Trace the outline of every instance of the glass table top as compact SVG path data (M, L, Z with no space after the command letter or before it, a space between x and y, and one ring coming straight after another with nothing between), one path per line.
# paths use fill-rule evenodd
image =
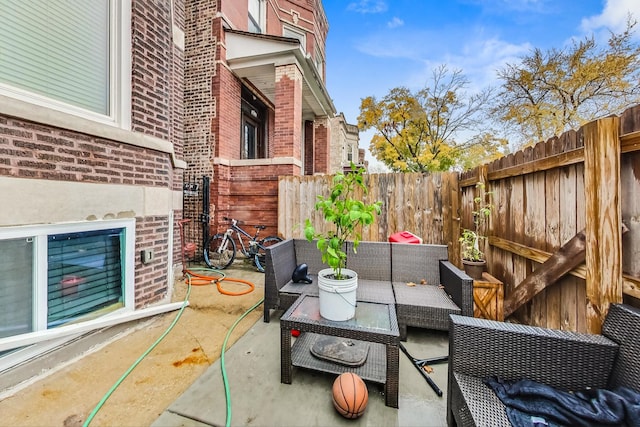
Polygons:
M288 311L284 316L287 320L296 321L311 321L332 324L338 324L344 327L361 328L384 331L391 331L390 308L389 304L371 303L358 301L356 306L354 318L346 321L332 321L325 319L320 316L319 305L319 297L305 294L300 302L292 307L292 311Z

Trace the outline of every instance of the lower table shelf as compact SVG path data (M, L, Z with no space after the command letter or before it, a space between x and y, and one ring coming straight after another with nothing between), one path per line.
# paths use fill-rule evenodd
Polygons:
M318 358L313 355L310 350L317 338L322 335L311 333L303 333L297 338L292 346L291 360L293 366L330 373L339 374L345 372L352 372L358 375L365 380L382 384L386 384L386 352L385 345L376 343L366 342L369 346L369 350L366 362L362 366L356 367L352 367L326 361Z

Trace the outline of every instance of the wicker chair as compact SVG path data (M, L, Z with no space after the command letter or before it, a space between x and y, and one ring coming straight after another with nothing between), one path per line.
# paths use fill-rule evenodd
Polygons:
M482 380L490 376L498 376L507 380L529 379L561 389L570 390L624 386L638 390L640 386L640 365L636 357L640 352L640 309L616 303L610 307L602 329L602 335L583 334L452 315L450 320L449 343L449 369L447 407L447 420L449 425L468 426L510 426L503 404Z
M396 303L396 308L401 339L406 341L407 333L407 326L419 327L427 329L448 330L450 314L457 314L465 316L473 316L473 280L462 271L449 262L447 246L441 245L421 245L395 243L391 245L391 266L393 287ZM426 285L419 284L424 280ZM413 282L416 286L409 286Z
M264 322L270 322L270 309L279 309L286 310L303 293L318 295L317 274L324 266L321 261L321 256L314 243L301 239L288 239L267 248L266 253L264 305ZM300 284L291 282L292 273L298 264L306 263L308 267L308 274L314 281L310 284Z

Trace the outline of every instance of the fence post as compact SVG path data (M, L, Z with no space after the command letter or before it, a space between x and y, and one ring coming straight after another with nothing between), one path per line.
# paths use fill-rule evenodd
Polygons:
M585 170L584 174L586 219L586 318L587 331L591 333L600 333L602 324L610 303L622 302L622 234L620 164L621 160L618 117L608 117L583 125Z

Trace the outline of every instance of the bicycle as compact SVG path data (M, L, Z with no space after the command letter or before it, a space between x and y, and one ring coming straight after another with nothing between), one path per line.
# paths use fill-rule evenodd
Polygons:
M266 248L283 240L279 237L275 236L270 236L258 241L260 231L267 227L263 225L256 225L256 234L252 236L240 227L237 220L230 218L224 217L224 221L231 221L231 226L223 233L218 233L209 238L204 247L204 262L211 268L221 270L230 266L235 259L238 248L233 238L234 232L240 244L240 250L246 257L250 259L260 272L264 272L266 253ZM248 239L248 244L246 247L242 235Z

